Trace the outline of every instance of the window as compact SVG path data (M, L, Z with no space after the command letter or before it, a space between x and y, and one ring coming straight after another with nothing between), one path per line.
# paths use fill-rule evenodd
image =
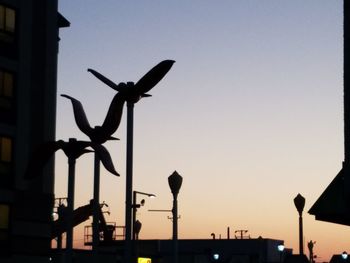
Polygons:
M9 252L10 238L10 206L7 204L0 203L0 255L3 254L8 254Z
M9 237L7 237L9 226L9 206L5 204L0 204L0 241L5 240Z
M0 187L5 188L9 188L12 186L13 178L12 174L13 172L13 161L12 163L13 155L13 142L11 138L3 136L0 136Z
M12 73L0 69L0 109L9 110L12 108L12 100L14 93L14 76Z
M1 149L0 156L0 161L8 163L12 161L12 141L10 138L2 137L1 140L0 151Z
M15 31L16 23L16 14L14 9L1 5L0 6L0 40L11 43L14 42Z

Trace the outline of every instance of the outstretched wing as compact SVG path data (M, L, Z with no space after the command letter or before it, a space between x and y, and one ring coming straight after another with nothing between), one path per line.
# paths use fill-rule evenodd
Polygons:
M167 73L175 62L174 60L164 60L158 64L154 67L148 72L135 84L135 88L137 89L139 94L141 94L141 96L148 96L150 95L144 94L153 88Z
M104 166L108 171L117 176L120 176L118 172L115 170L111 157L109 153L105 147L99 144L93 143L91 143L91 146L94 150L98 157L101 161Z
M88 71L89 72L93 74L93 75L104 83L113 89L117 91L119 91L118 85L113 82L98 72L94 70L89 68Z
M124 102L125 104L126 98L121 93L117 93L113 98L112 102L111 103L107 114L103 124L102 127L103 128L105 133L111 135L118 129L122 117Z
M62 148L62 141L54 141L52 142L46 142L42 144L37 148L34 151L31 155L27 167L24 177L26 179L31 179L40 175L42 170L42 169L52 156L57 150Z
M90 125L87 118L84 110L82 105L80 101L72 97L65 94L61 94L61 96L67 98L71 100L73 108L74 116L76 123L79 129L85 134L89 136L93 130Z

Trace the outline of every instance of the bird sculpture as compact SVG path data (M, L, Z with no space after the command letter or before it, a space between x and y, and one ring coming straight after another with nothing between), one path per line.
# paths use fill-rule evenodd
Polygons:
M93 142L79 141L75 139L69 139L68 143L62 140L46 142L40 145L32 155L31 161L29 161L25 177L27 179L31 179L39 175L40 170L48 161L54 153L58 150L62 149L70 162L75 160L85 153L91 152L93 151L86 148L91 147L98 156L106 169L114 175L119 176L119 175L115 169L110 155L106 148L99 144Z
M75 184L75 162L81 155L92 151L85 148L91 147L103 164L106 169L114 175L119 176L115 169L109 153L104 146L93 142L79 141L71 137L68 142L62 140L42 143L33 155L28 165L25 177L28 179L32 179L35 177L40 175L40 170L55 152L60 149L62 150L68 158L68 177L67 206L67 225L66 248L69 258L72 254L73 244L73 214L74 206Z
M124 95L128 103L129 102L136 103L143 97L148 97L152 95L146 93L149 91L164 77L171 68L175 61L171 60L164 60L158 64L149 71L135 84L132 82L122 83L116 84L112 81L95 70L89 68L88 71L92 73L94 76L113 89Z
M131 245L132 217L131 213L132 199L132 182L133 174L132 170L133 158L133 120L134 104L144 97L149 97L152 95L147 94L167 73L171 68L175 61L171 60L164 60L156 65L149 71L135 84L132 82L121 83L117 84L112 81L95 70L89 68L88 71L101 81L122 95L123 95L127 103L127 144L126 177L125 224L125 243L124 262L131 262Z
M92 128L89 123L82 105L80 101L70 96L64 94L60 95L71 100L73 108L74 117L77 125L80 130L90 138L91 142L98 144L102 144L108 140L114 140L118 139L111 136L118 128L121 120L123 109L124 104L126 99L123 93L117 93L113 98L103 124L100 126L96 126ZM97 249L99 240L98 222L99 220L99 196L100 188L99 190L100 180L100 159L103 163L103 161L98 154L95 154L94 172L93 213L93 250Z
M90 125L82 105L80 101L70 96L63 94L61 96L71 100L73 108L74 117L77 125L80 130L90 138L91 142L101 144L109 140L116 140L118 139L111 136L118 128L121 120L123 109L124 104L126 100L125 95L117 93L114 97L111 103L108 111L102 126L95 126L93 129Z

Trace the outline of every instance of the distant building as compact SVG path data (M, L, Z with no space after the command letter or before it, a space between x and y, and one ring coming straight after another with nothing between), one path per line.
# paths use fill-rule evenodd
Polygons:
M282 253L278 249L278 245L284 244L282 240L267 239L261 238L241 239L182 239L178 240L179 258L179 262L184 263L208 263L212 262L223 263L280 263L292 253L292 249L285 249ZM144 262L161 263L172 263L173 247L172 240L138 240L136 252L139 258L144 258ZM101 246L98 254L100 262L109 263L121 262L125 241L119 240L109 244L109 246ZM74 256L76 262L81 262L88 263L93 262L92 250L75 250ZM57 250L57 254L53 253L52 262L62 262L63 253Z
M278 263L282 262L286 255L292 253L292 251L287 249L283 252L278 251L278 245L283 244L284 241L264 238L253 238L249 239L209 239L179 240L178 244L179 248L179 262L183 263L212 262L224 262L247 263ZM172 240L140 240L138 248L138 253L140 257L152 258L152 262L159 263L172 262Z
M350 258L346 252L342 253L344 254L339 254L333 255L329 263L348 263L350 262Z
M0 262L48 262L48 257L51 245L51 218L54 195L54 163L52 162L46 166L43 172L45 175L29 182L23 178L29 158L35 148L44 141L55 140L56 106L56 90L57 58L59 37L58 32L60 27L69 26L69 22L57 12L57 0L0 0Z

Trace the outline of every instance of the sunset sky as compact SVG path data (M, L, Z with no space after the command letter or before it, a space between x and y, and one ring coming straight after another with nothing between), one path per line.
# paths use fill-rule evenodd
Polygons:
M311 240L316 241L314 250L318 262L330 260L331 255L350 250L350 227L317 221L307 212L342 167L343 155L343 49L343 17L342 0L180 0L126 1L104 0L59 0L59 10L71 23L71 27L61 29L58 71L58 94L67 94L81 101L92 126L101 125L115 92L87 72L87 68L93 68L116 82L137 81L150 69L162 60L173 59L176 63L166 76L150 93L152 97L143 99L135 105L134 160L134 190L156 194L156 199L146 199L146 205L138 210L137 217L142 223L140 239L170 239L172 234L170 214L151 212L147 209L172 209L172 196L166 178L175 170L184 178L179 197L179 238L211 238L211 232L226 239L226 229L230 226L232 238L235 230L248 229L252 238L261 237L285 240L285 246L298 251L298 215L292 199L299 193L305 197L304 224L305 243ZM115 177L102 168L101 181L101 200L109 204L111 215L106 219L124 226L126 141L126 108L116 136L121 140L106 143L120 177ZM81 157L77 162L76 193L76 207L87 204L92 197L93 187L93 154ZM76 127L70 100L57 96L57 139L75 138L88 140ZM63 153L57 153L55 197L67 196L67 162ZM75 246L81 246L83 239L82 224L75 233Z

